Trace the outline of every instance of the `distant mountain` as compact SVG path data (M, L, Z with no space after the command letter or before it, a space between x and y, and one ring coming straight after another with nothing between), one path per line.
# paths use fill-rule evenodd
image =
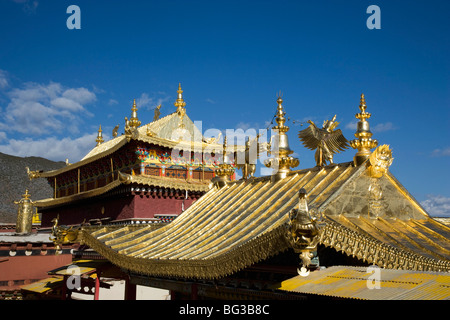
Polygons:
M17 206L13 203L20 200L26 189L28 189L32 200L37 200L52 197L53 191L45 178L29 180L26 169L27 166L32 170L42 170L47 171L56 169L66 166L65 162L56 162L46 159L38 157L18 157L0 153L0 223L15 223L17 214Z

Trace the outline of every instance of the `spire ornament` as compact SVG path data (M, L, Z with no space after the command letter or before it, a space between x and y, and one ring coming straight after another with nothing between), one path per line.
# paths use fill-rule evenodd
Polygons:
M185 108L186 104L184 101L182 93L183 93L183 91L181 87L181 83L180 82L178 87L177 94L177 99L175 103L174 104L176 108L177 106L177 112L179 112L181 108Z
M138 118L137 113L137 109L136 100L134 99L133 105L131 110L132 110L131 118L129 120L129 126L133 128L136 128L140 126L141 122Z
M357 124L357 130L355 134L356 139L351 141L350 142L351 147L358 150L354 157L354 164L357 166L361 165L364 162L369 158L371 154L370 150L374 148L378 145L378 140L371 140L372 134L370 130L369 122L366 120L372 117L370 113L366 112L366 108L367 108L364 94L361 94L359 109L362 111L354 116L360 121Z
M96 141L97 142L96 146L99 146L102 142L103 144L104 140L102 136L102 129L100 124L98 131L98 133Z
M293 153L289 146L288 137L286 133L289 131L289 127L284 124L286 122L285 113L282 104L283 100L279 94L277 101L278 107L277 105L276 119L277 125L271 128L278 133L273 138L273 142L271 142L271 149L270 153L275 157L268 159L264 162L265 166L273 169L272 181L275 182L285 178L290 171L290 168L293 168L299 165L299 160L289 155Z
M184 128L183 119L186 112L185 108L186 104L183 98L183 94L182 96L183 91L181 88L181 84L180 82L178 87L177 94L177 99L175 103L174 104L177 108L176 112L177 112L179 119L179 123L178 127L180 128Z
M235 170L232 164L231 165L231 160L227 154L227 138L225 135L224 138L222 156L222 163L219 164L219 168L215 170L216 176L211 180L216 186L220 188L224 186L230 181L229 177L233 175L235 171Z

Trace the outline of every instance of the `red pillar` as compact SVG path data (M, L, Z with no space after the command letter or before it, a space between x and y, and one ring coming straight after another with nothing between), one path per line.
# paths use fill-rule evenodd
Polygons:
M98 272L97 275L97 276L95 280L95 285L94 300L99 300L100 281L100 276Z

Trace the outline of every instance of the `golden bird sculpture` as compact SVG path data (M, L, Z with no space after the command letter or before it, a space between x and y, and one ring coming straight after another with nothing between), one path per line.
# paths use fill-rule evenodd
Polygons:
M305 147L311 150L316 150L315 157L316 165L320 167L326 165L326 162L333 163L333 154L343 151L349 147L349 142L343 135L341 130L336 128L339 122L336 122L336 115L330 120L325 120L321 129L312 121L308 120L309 125L306 129L299 131L298 137L299 137Z

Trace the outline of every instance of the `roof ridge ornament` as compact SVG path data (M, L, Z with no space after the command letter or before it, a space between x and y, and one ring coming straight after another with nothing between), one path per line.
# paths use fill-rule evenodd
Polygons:
M227 136L224 136L224 139L222 153L222 161L219 165L219 168L215 170L216 176L210 181L219 188L223 187L224 186L230 181L229 177L233 175L235 171L235 170L231 162L231 160L227 154Z
M103 144L104 140L102 136L102 129L100 124L98 131L98 134L96 139L95 141L97 142L96 146L99 146L102 142Z
M268 159L264 162L265 166L273 169L272 181L275 182L284 179L290 171L290 168L293 168L299 165L299 160L289 155L293 153L289 146L288 137L286 133L289 131L289 127L285 125L286 120L285 115L286 113L283 108L282 103L281 93L279 93L277 101L278 107L277 105L276 119L277 125L271 128L277 132L277 133L273 142L271 142L271 149L270 153L275 157Z
M184 128L183 120L185 113L186 115L186 110L185 108L186 104L183 98L183 94L182 96L183 91L181 87L181 83L180 82L178 87L177 94L177 99L175 103L174 104L177 108L177 110L176 111L179 117L179 123L178 127L180 128Z
M348 140L344 137L341 130L335 128L340 124L336 120L337 114L330 120L324 120L322 128L317 127L313 121L309 120L307 121L310 125L309 127L298 132L298 137L305 147L311 150L316 150L315 157L317 168L326 165L327 160L331 166L333 163L333 154L346 150L349 146Z
M178 87L177 94L177 99L175 103L174 104L175 107L177 107L177 112L179 112L180 108L185 108L186 104L183 98L183 94L182 96L183 91L181 87L181 83L180 82Z
M138 119L137 110L136 99L134 99L132 109L131 108L132 112L131 117L129 121L129 126L133 128L136 128L140 126L141 125L141 121Z
M307 197L307 193L305 189L301 188L298 193L298 205L289 211L288 215L289 219L285 227L285 235L286 239L295 252L298 253L302 263L301 270L297 269L298 273L303 276L307 276L309 273L309 269L313 255L312 251L315 251L319 242L321 233L323 232L324 223L322 214L313 216L311 211L308 207Z
M357 130L355 134L356 139L351 141L350 142L351 147L358 150L354 157L354 163L357 167L363 163L370 157L371 153L370 149L375 148L378 144L378 140L371 140L372 134L370 130L369 122L366 120L372 117L370 113L366 112L366 108L367 108L364 94L361 94L360 103L359 108L361 112L356 114L355 117L360 120L357 124Z

